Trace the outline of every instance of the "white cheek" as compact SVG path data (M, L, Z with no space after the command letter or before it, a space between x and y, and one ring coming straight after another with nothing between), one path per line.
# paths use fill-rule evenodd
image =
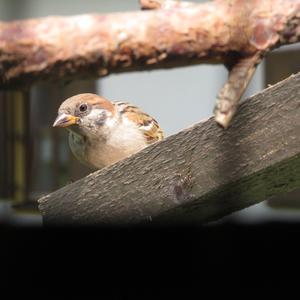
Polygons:
M94 120L98 118L100 114L101 115L105 113L105 110L101 109L94 109L85 117L88 119L92 119Z
M111 128L115 126L116 125L116 121L118 121L114 118L110 118L109 115L106 121L106 126L109 128ZM110 112L110 116L112 115Z
M117 119L113 117L112 113L104 109L97 108L97 109L94 108L89 114L82 118L81 126L83 131L89 136L92 138L94 136L106 136L110 134L112 130L114 130L117 123ZM106 117L102 119L101 117L105 116Z
M99 116L104 114L106 115L105 126L105 127L112 128L116 123L116 119L111 117L114 115L109 111L101 109L93 109L89 115L87 117L92 120L99 118Z
M82 120L81 124L90 128L96 126L97 121L101 119L101 116L106 115L104 114L108 115L108 113L111 114L111 113L106 111L107 110L101 109L92 109L90 113L82 118Z

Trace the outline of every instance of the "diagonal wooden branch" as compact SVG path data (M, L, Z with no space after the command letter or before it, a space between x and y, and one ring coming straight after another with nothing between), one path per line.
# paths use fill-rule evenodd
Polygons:
M135 223L151 221L156 222L182 221L205 222L218 218L271 197L300 187L300 107L299 103L300 93L300 73L299 73L243 102L240 106L240 111L227 131L223 131L211 118L203 123L199 123L147 148L140 152L108 168L100 170L49 195L39 200L39 205L45 224L102 224Z
M227 81L219 93L216 105L214 110L216 122L224 128L227 128L236 111L238 106L238 102L242 96L255 72L257 66L260 62L262 58L262 54L259 52L257 52L253 55L248 57L236 59L229 69L229 77Z

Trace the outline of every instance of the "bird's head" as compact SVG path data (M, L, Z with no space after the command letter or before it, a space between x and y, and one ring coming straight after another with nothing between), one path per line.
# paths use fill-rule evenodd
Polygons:
M69 98L64 101L59 108L57 117L52 127L65 127L70 130L79 134L92 137L94 135L99 137L99 133L105 134L114 124L116 121L116 111L114 105L110 101L95 94L86 93L84 94L79 94Z

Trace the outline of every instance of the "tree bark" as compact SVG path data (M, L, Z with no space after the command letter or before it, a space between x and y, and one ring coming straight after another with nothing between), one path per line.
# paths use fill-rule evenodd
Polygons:
M196 5L198 5L194 2L183 1L177 0L139 0L141 8L144 9L161 9L180 8L190 7Z
M300 187L300 108L299 104L300 94L300 73L252 97L242 103L238 114L229 129L225 131L218 127L212 118L197 124L146 148L138 153L109 167L95 172L40 199L38 204L46 224L134 224L144 222L164 223L173 222L208 222L271 197Z
M245 4L245 0L217 0L212 2L185 7L181 5L159 10L124 13L117 13L102 15L85 15L69 17L50 17L23 21L5 22L0 22L0 88L16 88L21 86L26 87L30 84L40 80L70 80L80 78L94 78L104 76L110 73L125 72L139 70L174 67L202 63L215 63L226 62L229 58L251 56L258 51L263 52L282 45L299 41L300 27L300 0L250 0Z

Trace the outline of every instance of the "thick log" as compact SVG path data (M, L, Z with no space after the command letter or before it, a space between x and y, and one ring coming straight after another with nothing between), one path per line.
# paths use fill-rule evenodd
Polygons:
M199 63L222 63L233 57L251 56L258 51L263 52L282 45L299 41L300 28L299 24L300 8L300 0L248 0L246 6L244 0L218 0L211 2L185 7L181 5L159 10L124 13L117 13L102 15L85 15L69 17L51 17L12 22L0 22L0 88L16 88L22 85L26 87L30 84L39 80L51 80L100 77L111 73L160 68L175 67Z
M40 199L38 204L46 224L109 224L149 222L208 222L276 195L282 194L300 187L300 103L300 73L248 99L241 104L239 113L228 130L224 131L211 119L197 124L146 148L140 152L114 165L91 174Z

